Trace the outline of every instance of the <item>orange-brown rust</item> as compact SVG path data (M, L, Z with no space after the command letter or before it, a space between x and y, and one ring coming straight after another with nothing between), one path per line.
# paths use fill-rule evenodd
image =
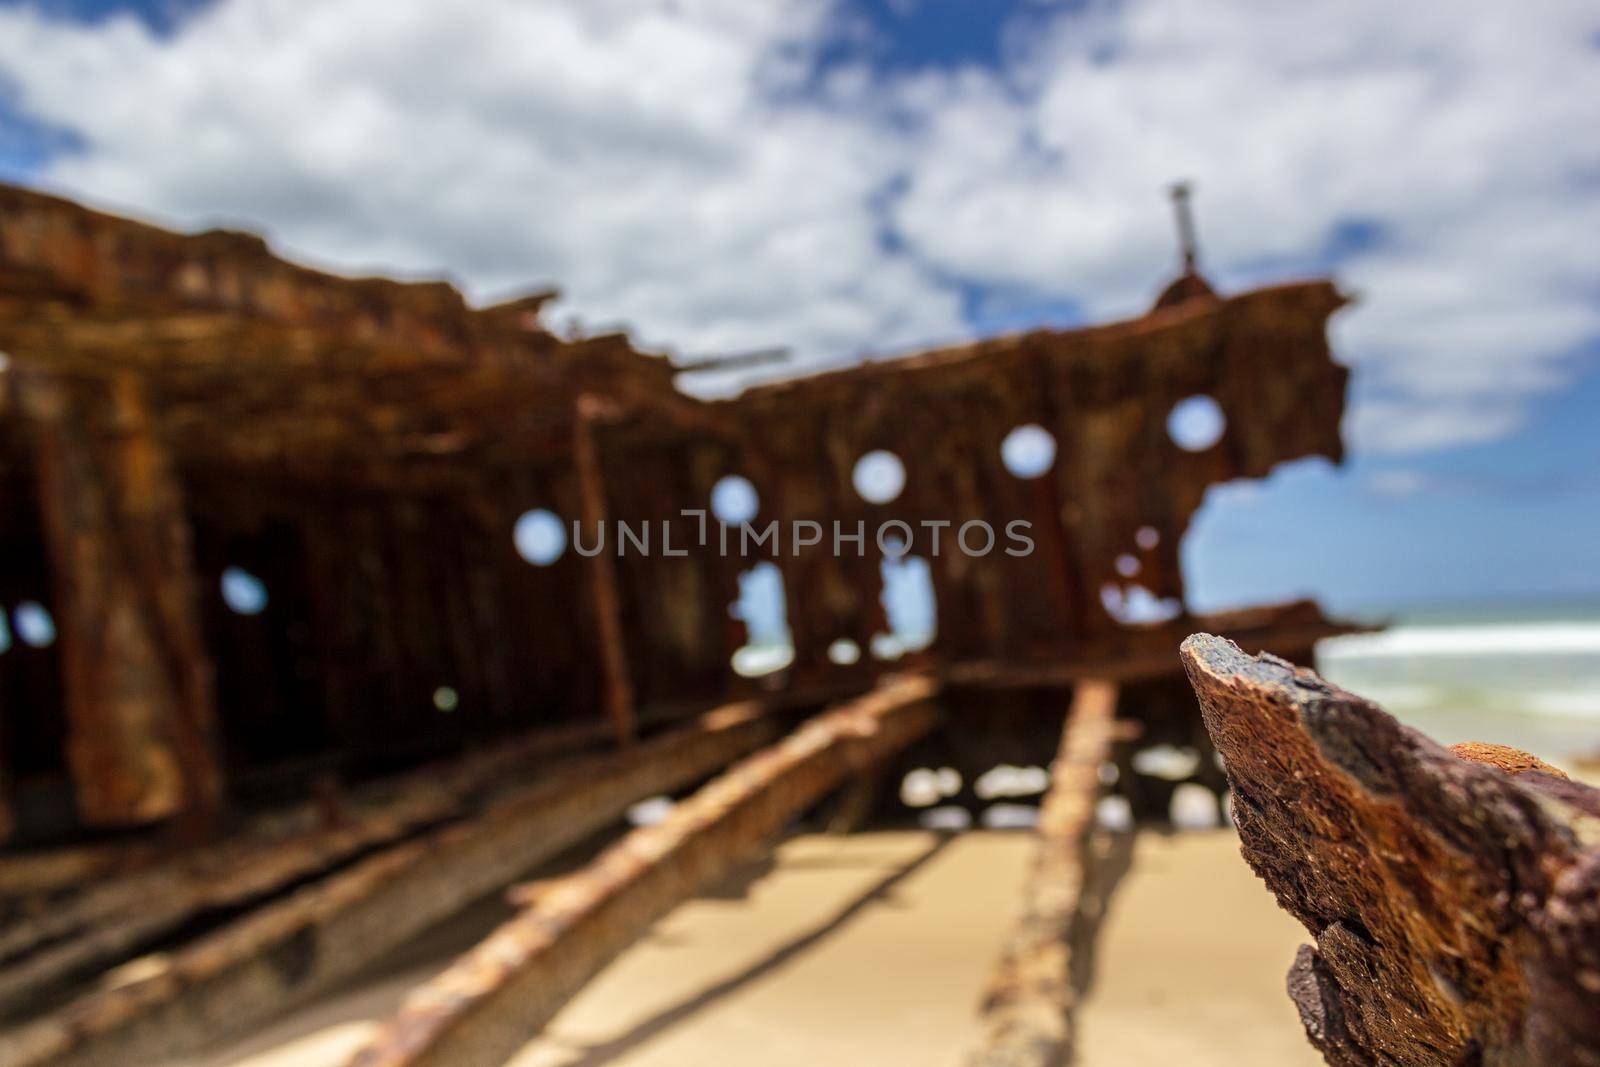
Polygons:
M1600 791L1531 768L1507 775L1498 765L1461 759L1363 699L1273 656L1249 657L1228 641L1198 634L1183 643L1184 660L1210 734L1224 758L1243 854L1285 908L1305 924L1316 945L1303 947L1290 972L1289 988L1311 1041L1335 1067L1389 1063L1434 1067L1471 1062L1577 1067L1600 1060Z
M175 493L165 465L151 454L155 445L131 418L119 434L109 437L89 433L76 398L59 380L24 372L19 386L34 435L40 502L56 585L57 623L64 652L65 714L71 726L67 742L80 807L88 821L104 824L136 824L188 812L199 815L214 809L219 781L209 733L214 710L207 681L209 665L198 643L189 563Z
M601 398L586 395L579 398L574 419L573 463L578 478L582 527L601 540L601 549L587 560L603 677L605 709L619 746L632 744L636 733L633 704L633 688L629 674L615 564L606 544L608 516L604 475L595 438L599 418L606 409Z
M1463 759L1494 767L1513 775L1534 771L1550 774L1565 779L1569 777L1566 772L1521 749L1499 744L1483 742L1461 742L1449 746L1450 752Z

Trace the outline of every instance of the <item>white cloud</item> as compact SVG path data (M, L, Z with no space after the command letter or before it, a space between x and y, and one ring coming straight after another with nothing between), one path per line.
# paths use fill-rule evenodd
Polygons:
M1355 446L1372 452L1434 448L1500 437L1521 423L1530 397L1568 382L1573 349L1600 335L1600 262L1579 234L1600 231L1600 14L1585 3L1398 5L1381 0L1315 4L1135 0L1062 17L1018 56L1008 85L921 84L915 92L936 97L910 191L897 206L897 218L916 251L952 274L1076 296L1096 315L1135 312L1151 294L1151 264L1170 254L1168 223L1154 197L1174 176L1195 178L1206 263L1226 283L1317 267L1337 223L1353 220L1379 236L1374 247L1353 250L1339 273L1365 299L1338 326L1341 354L1360 368L1364 397L1348 424Z
M1449 447L1484 443L1500 439L1520 428L1525 421L1525 403L1507 398L1479 398L1441 401L1425 396L1409 396L1402 399L1367 399L1354 404L1346 418L1344 432L1347 440L1358 442L1369 451L1380 453L1401 453L1427 451Z
M479 297L535 282L558 281L586 322L633 324L643 341L699 354L789 343L809 363L961 334L957 280L1081 304L1096 317L1140 311L1174 262L1162 187L1177 176L1196 179L1205 263L1225 288L1317 269L1338 224L1353 221L1378 239L1346 252L1340 276L1364 301L1338 321L1338 351L1358 367L1361 390L1346 428L1358 449L1401 452L1495 439L1522 424L1532 398L1570 380L1572 349L1600 334L1600 266L1583 235L1600 231L1600 17L1589 2L1415 4L1354 0L1292 5L1266 1L1128 0L1063 10L1012 41L1007 67L875 76L857 66L833 71L820 90L799 91L818 47L831 34L864 32L829 4L735 0L472 0L451 4L373 0L221 0L162 40L127 18L84 28L0 8L0 64L30 115L77 130L88 149L52 163L46 182L186 224L222 218L265 227L291 251L343 266L457 273Z
M383 0L223 0L162 40L128 17L86 27L51 21L22 10L0 10L0 64L31 114L81 133L88 151L58 159L44 175L51 184L176 222L262 225L290 251L345 268L454 273L480 298L541 282L559 282L573 311L595 324L632 324L645 342L701 354L792 344L803 358L842 357L962 332L957 296L907 258L879 246L873 202L900 162L894 139L844 101L799 100L790 90L805 55L824 34L821 6L802 2L749 4L742 0L404 3Z

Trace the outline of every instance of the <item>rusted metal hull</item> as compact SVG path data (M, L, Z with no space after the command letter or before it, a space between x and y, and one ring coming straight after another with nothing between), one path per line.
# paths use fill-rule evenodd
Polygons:
M10 779L69 774L88 827L227 816L226 804L305 789L314 776L361 779L405 768L473 742L600 711L625 741L637 708L755 693L728 665L748 635L727 610L748 570L767 561L782 575L795 659L781 683L814 686L842 675L827 650L844 639L867 651L886 626L880 526L897 522L926 567L938 615L929 661L1086 668L1139 651L1145 638L1107 605L1138 590L1181 608L1180 542L1208 486L1313 454L1338 461L1346 370L1330 358L1325 325L1345 299L1324 280L1223 297L1199 286L1134 320L1082 330L1038 330L753 388L732 399L702 403L673 390L674 366L614 336L565 341L539 324L541 297L474 310L451 287L339 278L286 263L248 234L176 235L25 190L0 186L0 343L13 367L0 381L0 402L21 415L27 448L0 434L0 493L37 474L23 521L0 523L0 537L30 538L36 510L48 521L65 703L0 656L0 693L70 723L67 768L47 752L0 756L0 791ZM512 524L532 507L593 526L606 519L654 530L657 551L529 564L511 546ZM680 552L720 477L748 476L761 496L757 525L782 524L782 545L725 554L702 544L683 557L662 550L662 522L674 522ZM905 462L905 489L885 504L863 500L851 478L858 458L880 448ZM1216 443L1189 451L1167 433L1174 405L1203 395L1227 422ZM1048 470L1020 477L1002 464L1002 442L1025 426L1051 435L1056 455ZM220 574L235 564L255 573L272 593L259 617L236 616L216 596ZM959 550L961 526L1027 525L1031 554ZM0 601L41 594L0 568ZM817 544L798 544L793 523L818 524ZM834 552L832 526L860 544ZM442 688L452 694L448 716L430 700Z

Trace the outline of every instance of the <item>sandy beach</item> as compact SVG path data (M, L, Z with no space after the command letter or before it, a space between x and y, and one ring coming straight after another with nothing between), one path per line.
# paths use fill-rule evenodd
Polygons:
M1232 830L1163 835L1144 833L1137 839L1134 866L1117 890L1099 940L1097 978L1083 1009L1079 1062L1087 1067L1220 1067L1239 1064L1279 1067L1315 1067L1323 1062L1306 1040L1285 988L1285 975L1297 946L1311 940L1301 925L1277 907L1270 894L1242 860Z
M514 1067L701 1067L708 1062L776 1067L813 1067L816 1063L957 1066L978 1035L975 1007L1013 912L1031 851L1027 832L974 832L953 837L901 831L797 837L717 891L680 907L585 989L542 1036L517 1055ZM1283 989L1283 975L1302 934L1242 863L1231 831L1163 835L1144 832L1101 932L1096 981L1081 1015L1081 1064L1097 1067L1317 1064ZM337 1067L407 990L502 912L488 905L373 976L248 1038L180 1062L188 1067Z

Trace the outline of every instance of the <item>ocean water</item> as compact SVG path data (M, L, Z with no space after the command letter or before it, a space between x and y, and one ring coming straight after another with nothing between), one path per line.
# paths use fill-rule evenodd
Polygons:
M1323 640L1316 648L1316 667L1327 679L1370 699L1440 742L1483 741L1512 745L1588 778L1600 777L1600 600L1583 602L1436 606L1382 610L1345 610L1332 614L1386 626L1382 631ZM791 645L769 641L748 646L735 655L734 669L745 676L757 676L784 668L793 660ZM902 652L924 645L931 634L912 642L882 634L869 653L880 659L896 659Z
M1390 614L1385 631L1323 640L1316 649L1317 669L1332 682L1372 699L1396 716L1446 744L1470 740L1514 745L1571 770L1580 760L1600 760L1600 602L1557 602L1508 605L1457 605L1399 610Z

